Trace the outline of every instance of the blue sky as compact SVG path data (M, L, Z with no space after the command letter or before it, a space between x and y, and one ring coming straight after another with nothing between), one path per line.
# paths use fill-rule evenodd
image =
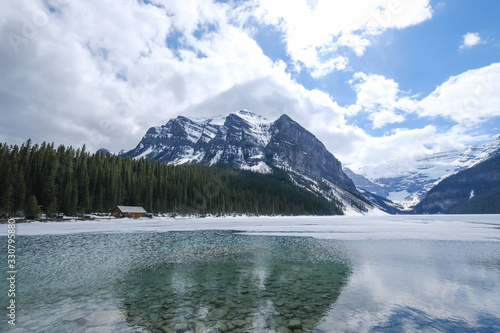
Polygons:
M204 116L227 114L243 108L273 119L285 112L316 135L340 161L354 168L400 158L464 148L468 145L487 142L500 133L500 7L499 1L359 0L350 1L312 0L235 0L221 1L201 0L101 1L37 0L28 2L5 1L0 4L0 109L0 141L18 145L31 137L35 143L46 141L75 146L86 145L91 151L104 147L114 151L133 149L149 127L161 125L177 115Z

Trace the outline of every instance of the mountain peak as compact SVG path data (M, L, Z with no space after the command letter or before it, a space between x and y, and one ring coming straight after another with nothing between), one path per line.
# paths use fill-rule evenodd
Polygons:
M242 109L232 113L233 114L235 114L239 116L249 116L254 117L258 115L249 110L245 109Z
M266 118L251 111L245 109L241 109L243 110L240 110L230 114L231 115L235 115L242 119L251 124L258 125L269 124L273 121L271 121Z
M282 114L279 118L278 120L286 121L290 122L294 122L292 118L291 118L286 114Z

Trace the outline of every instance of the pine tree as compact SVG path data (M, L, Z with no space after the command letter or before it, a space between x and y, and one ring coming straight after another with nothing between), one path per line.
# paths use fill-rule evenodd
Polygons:
M30 195L28 198L26 206L26 214L25 214L27 219L34 219L38 218L41 213L41 209L38 205L35 195Z

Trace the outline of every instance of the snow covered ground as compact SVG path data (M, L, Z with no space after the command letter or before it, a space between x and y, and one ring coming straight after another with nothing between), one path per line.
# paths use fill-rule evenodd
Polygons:
M327 239L358 240L375 240L408 239L441 240L488 241L500 241L500 215L419 215L403 216L348 216L312 217L308 216L294 217L220 217L198 218L181 218L125 219L85 221L51 222L38 222L17 224L17 230L16 235L49 235L83 233L126 233L149 232L187 231L202 230L231 230L247 233L263 235L303 236ZM7 236L7 226L0 229L0 235Z

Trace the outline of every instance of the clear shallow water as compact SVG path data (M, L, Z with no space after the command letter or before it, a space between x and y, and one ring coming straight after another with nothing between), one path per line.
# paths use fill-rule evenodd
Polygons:
M0 331L39 332L298 332L500 332L500 242L473 241L393 240L364 241L344 240L322 240L304 237L282 237L242 235L227 231L188 231L190 232L18 236L17 326L14 330L2 319ZM7 303L5 282L0 295L1 304Z

